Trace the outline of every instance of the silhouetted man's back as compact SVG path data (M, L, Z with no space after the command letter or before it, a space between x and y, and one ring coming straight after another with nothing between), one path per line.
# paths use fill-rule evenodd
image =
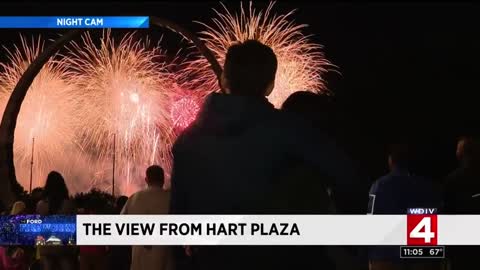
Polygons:
M460 163L460 166L446 178L445 199L445 212L452 214L480 214L480 149L480 143L477 138L469 137L463 137L458 141L457 152L457 157Z
M278 180L283 168L293 157L311 164L336 181L335 187L341 190L347 190L356 179L356 175L350 160L330 141L324 136L315 132L307 123L277 110L265 98L273 88L277 62L273 51L268 47L256 41L248 41L241 44L232 46L227 53L224 69L222 85L228 94L213 94L207 99L196 120L178 139L173 148L174 164L172 179L172 192L171 213L188 214L253 214L266 212L265 195L272 190L272 182ZM270 268L283 266L279 258L275 258L275 254L268 254L271 249L258 247L233 248L219 247L199 248L196 261L200 261L200 269L258 269L265 266Z
M480 142L478 138L471 136L465 136L459 139L457 150L457 157L460 163L460 167L450 174L446 179L444 190L445 202L445 210L446 214L480 214ZM471 269L470 267L478 262L477 257L480 252L480 247L449 247L447 250L447 256L451 259L452 270L463 269Z

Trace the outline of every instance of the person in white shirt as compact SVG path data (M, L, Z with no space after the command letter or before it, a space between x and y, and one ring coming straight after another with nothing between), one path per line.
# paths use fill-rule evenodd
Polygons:
M146 176L145 180L149 188L140 191L132 195L127 201L120 214L168 214L169 208L170 195L169 192L163 189L164 181L164 171L159 165L152 165L146 171ZM133 270L148 270L152 269L159 270L170 270L174 269L172 251L171 247L165 246L132 246L132 259L130 269Z

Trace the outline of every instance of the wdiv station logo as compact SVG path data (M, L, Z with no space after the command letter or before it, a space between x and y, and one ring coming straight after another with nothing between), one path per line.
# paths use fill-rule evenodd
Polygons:
M438 225L437 208L409 208L407 214L407 246L436 246L438 242Z
M409 208L407 211L407 246L400 246L400 258L422 258L441 259L445 258L445 246L438 246L438 223L437 208Z

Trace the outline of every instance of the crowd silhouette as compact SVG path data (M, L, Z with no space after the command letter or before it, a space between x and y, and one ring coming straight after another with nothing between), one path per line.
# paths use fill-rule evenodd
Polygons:
M480 140L473 133L459 138L457 152L460 167L442 181L422 175L421 164L414 145L405 140L391 143L386 162L391 170L384 176L375 181L367 193L361 186L364 181L358 164L346 151L337 128L335 103L332 98L305 91L295 93L287 99L280 110L275 109L266 98L274 88L277 65L277 59L272 49L258 41L250 40L230 47L227 52L221 84L226 94L213 93L207 98L196 119L178 138L173 148L174 163L170 190L164 190L164 173L161 167L152 164L145 173L147 188L129 197L121 196L117 198L96 190L71 197L61 173L50 172L43 188L37 188L22 197L11 206L3 207L2 214L17 214L36 213L42 215L65 214L365 214L406 214L406 209L412 207L432 207L449 214L478 214L480 210L480 165ZM157 246L73 247L57 249L25 247L0 247L0 269L92 269L180 269L220 269L392 269L469 269L478 251L475 247L452 247L447 250L448 259L432 261L405 261L399 258L399 247L325 247L215 246L175 247Z

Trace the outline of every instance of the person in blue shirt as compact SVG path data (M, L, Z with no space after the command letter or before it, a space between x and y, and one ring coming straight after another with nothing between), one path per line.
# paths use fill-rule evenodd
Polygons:
M390 147L388 162L390 172L376 181L371 187L369 194L369 201L368 210L369 214L377 214L406 215L408 208L428 207L429 208L440 208L442 200L440 189L430 180L421 176L415 175L412 148L406 144L395 144ZM370 270L397 269L439 269L438 262L434 262L422 260L407 261L399 259L400 251L398 246L382 246L380 247L373 247L369 249Z

